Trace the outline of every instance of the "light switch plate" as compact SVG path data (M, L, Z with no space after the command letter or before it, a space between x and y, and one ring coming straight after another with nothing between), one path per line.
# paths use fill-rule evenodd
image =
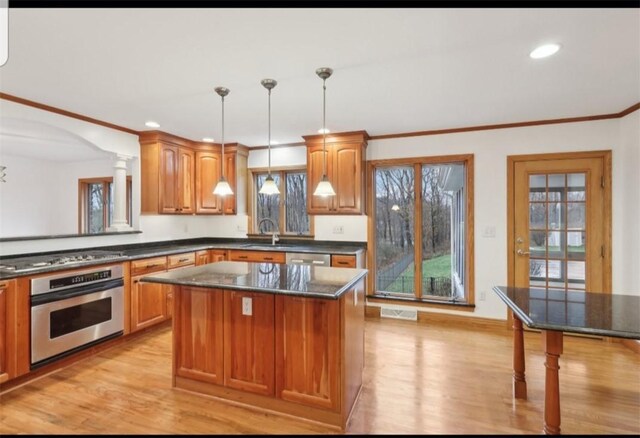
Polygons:
M243 297L242 300L242 314L247 316L251 316L252 314L252 298L248 297Z
M334 226L333 229L333 234L344 234L344 227L342 226Z

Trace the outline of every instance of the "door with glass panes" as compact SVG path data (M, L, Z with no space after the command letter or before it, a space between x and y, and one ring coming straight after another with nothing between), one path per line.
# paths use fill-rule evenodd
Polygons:
M510 249L511 272L510 281L514 287L541 288L531 296L535 302L535 293L558 297L558 312L552 312L570 318L586 318L579 312L584 306L584 294L558 294L554 291L583 291L601 293L611 293L610 230L610 151L567 154L549 154L538 156L510 157L513 175L512 231Z

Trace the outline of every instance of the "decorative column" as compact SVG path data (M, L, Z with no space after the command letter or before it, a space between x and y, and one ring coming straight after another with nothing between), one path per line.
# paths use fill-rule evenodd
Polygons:
M110 228L108 226L107 231L112 232L131 231L132 229L131 225L127 223L127 198L126 194L127 180L127 161L131 159L131 157L125 155L117 154L115 160L113 182L113 215Z

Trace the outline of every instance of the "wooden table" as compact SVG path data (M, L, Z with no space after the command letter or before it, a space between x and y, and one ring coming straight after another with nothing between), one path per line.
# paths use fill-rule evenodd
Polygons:
M529 327L542 330L542 342L545 353L545 392L543 433L548 434L560 434L559 358L563 351L563 333L566 332L632 339L640 339L640 296L537 288L521 288L498 286L492 288L512 311L514 343L513 356L513 392L516 399L527 399L523 329L523 323Z

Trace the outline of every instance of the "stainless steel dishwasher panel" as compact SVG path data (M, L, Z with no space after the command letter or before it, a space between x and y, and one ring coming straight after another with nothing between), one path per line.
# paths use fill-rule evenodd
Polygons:
M291 253L287 252L286 255L286 264L309 264L323 266L331 266L331 254L304 253Z

